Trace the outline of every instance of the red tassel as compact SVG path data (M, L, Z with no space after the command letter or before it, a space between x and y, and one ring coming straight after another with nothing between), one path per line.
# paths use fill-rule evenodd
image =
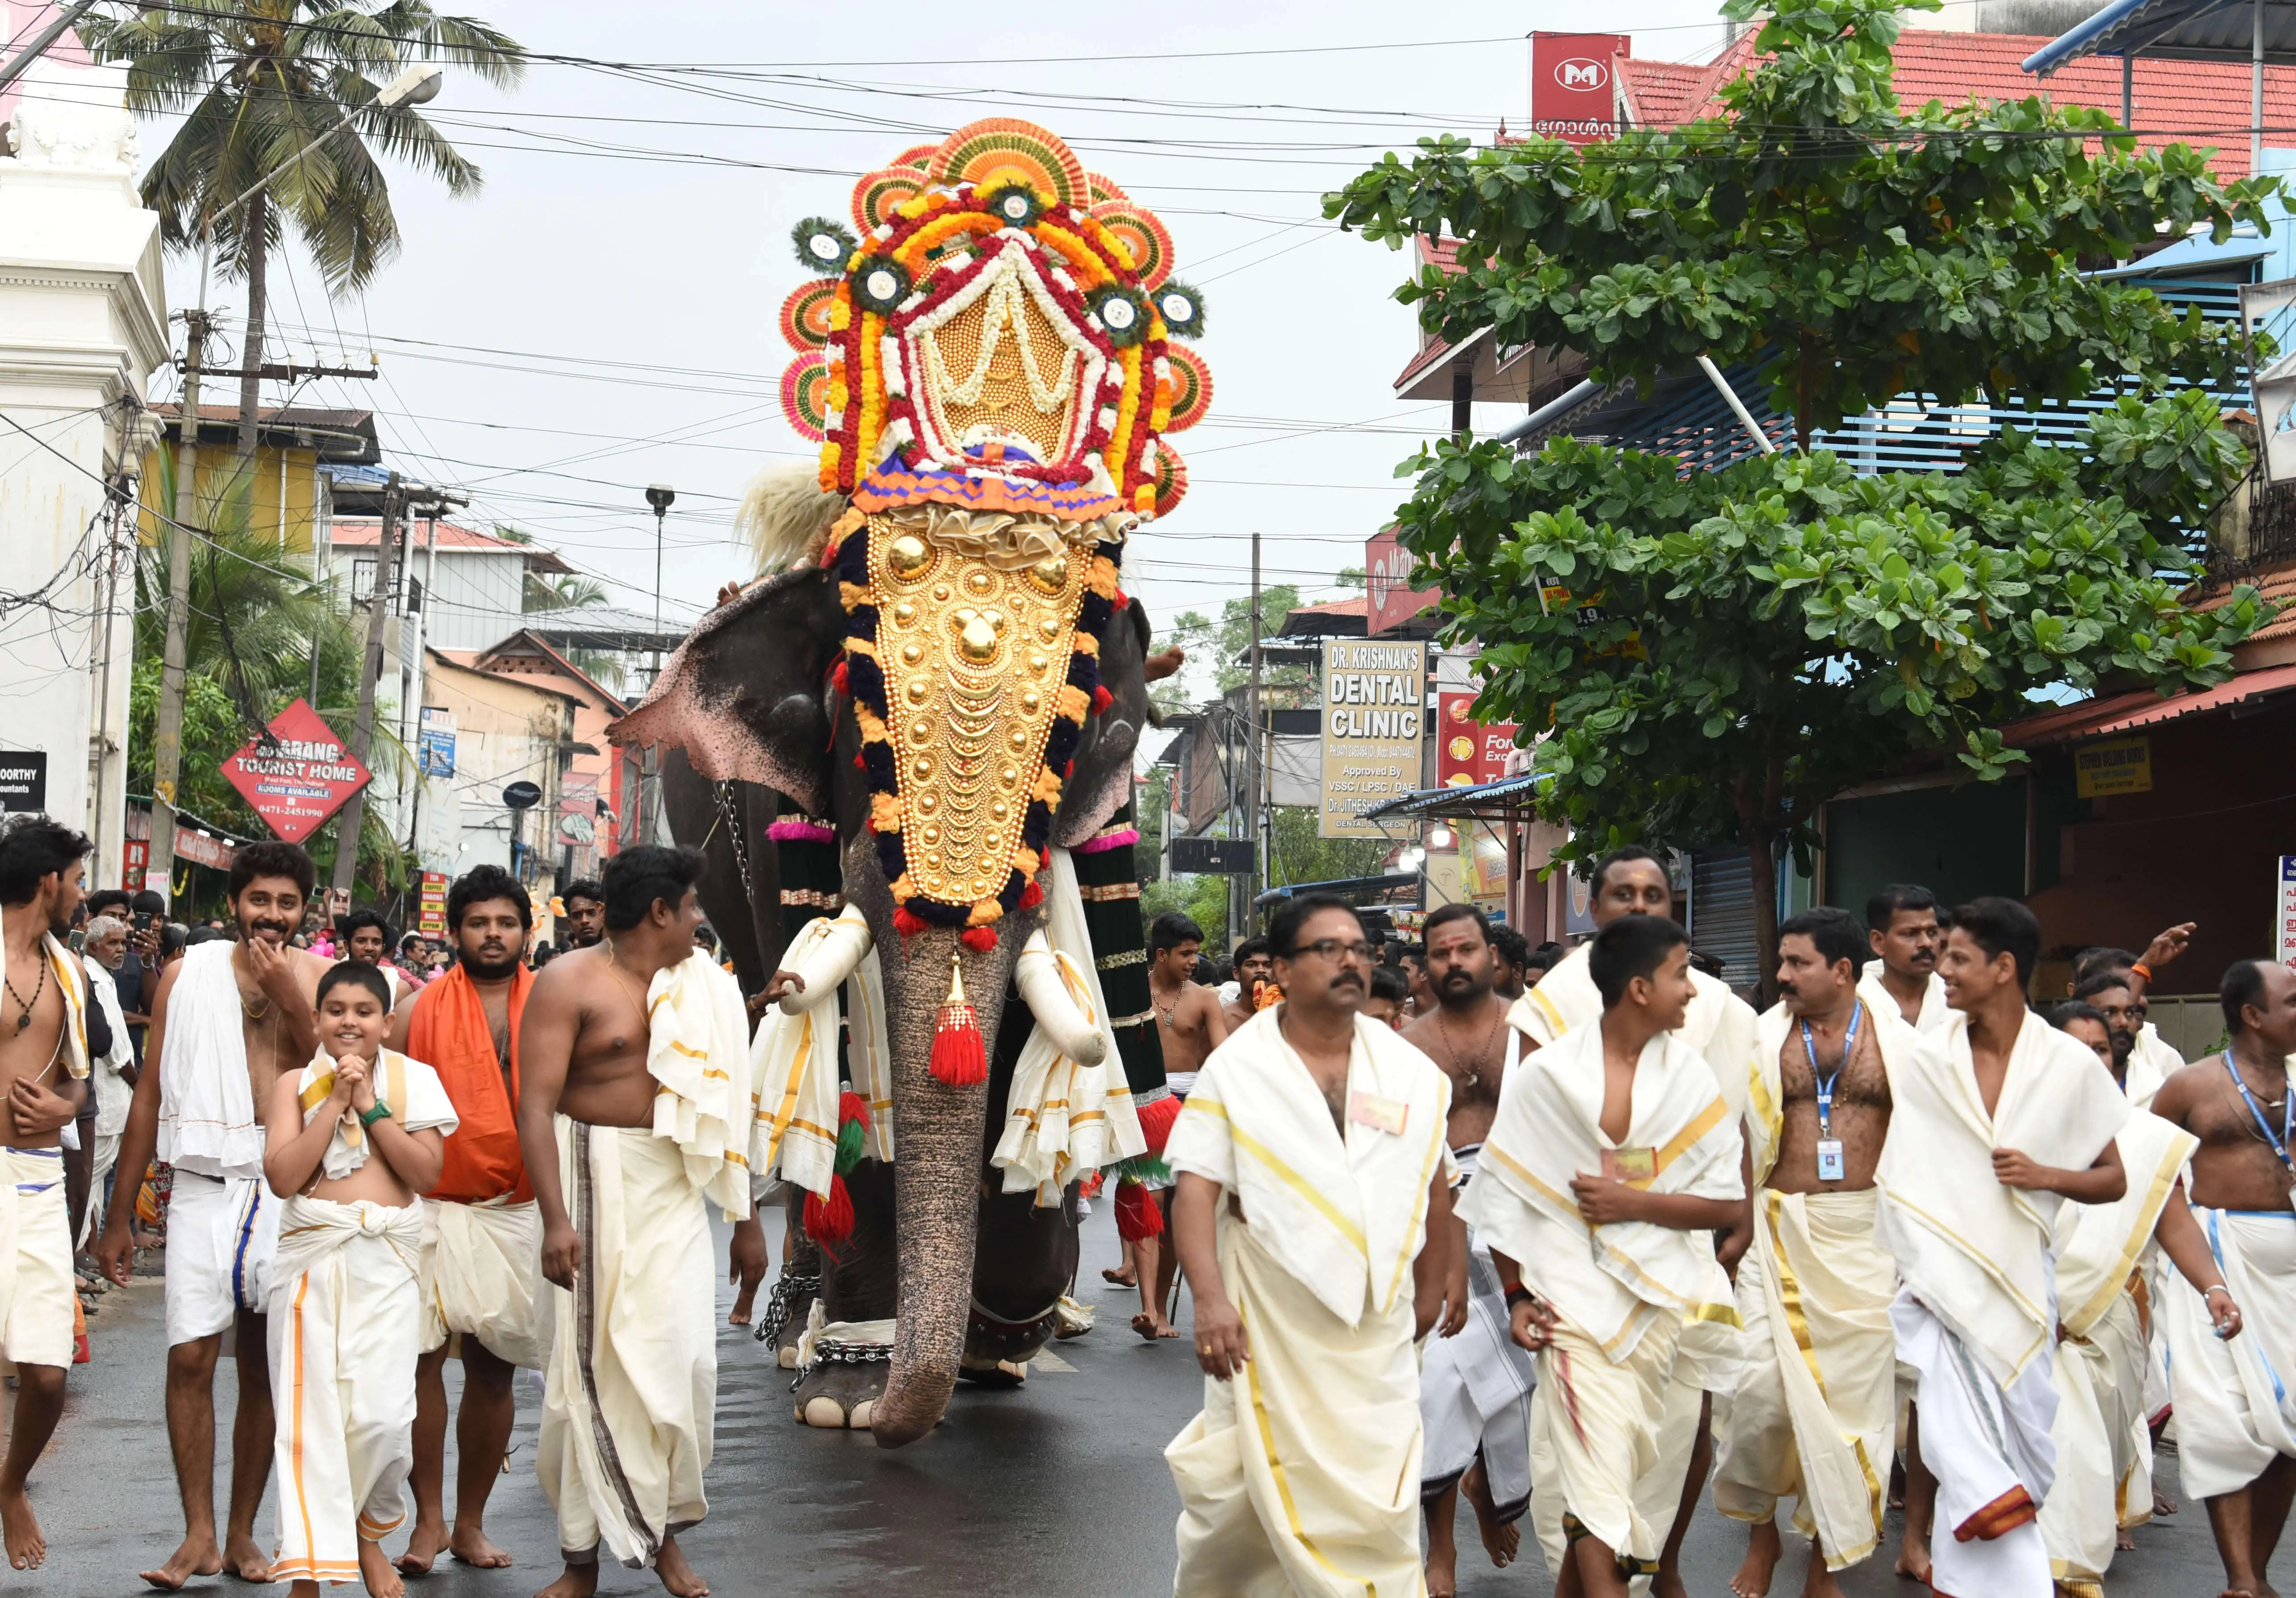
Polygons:
M1021 910L1033 908L1043 902L1044 893L1041 884L1031 879L1027 884L1022 894L1017 903L1017 908Z
M1091 699L1091 709L1094 714L1104 713L1113 702L1113 695L1104 684L1096 684Z
M871 1116L865 1102L857 1093L847 1091L840 1094L839 1105L839 1123L840 1127L848 1121L857 1121L865 1133L871 1127Z
M960 940L964 947L976 952L985 954L992 951L996 947L997 934L993 927L979 926L967 929L961 934Z
M1149 1189L1136 1183L1120 1183L1114 1196L1113 1206L1118 1233L1121 1242L1136 1242L1161 1235L1165 1229L1161 1210Z
M1104 1177L1104 1171L1095 1169L1079 1186L1080 1196L1088 1200L1100 1197Z
M848 663L840 659L832 669L830 679L832 688L841 695L849 694Z
M808 1193L804 1205L804 1223L808 1235L824 1249L833 1249L849 1238L855 1226L855 1214L843 1177L832 1176L827 1198Z
M929 1062L932 1074L943 1083L955 1087L970 1087L986 1083L988 1072L985 1047L974 1009L964 996L957 957L952 950L952 985L947 997L936 1014L936 1028Z
M1136 1114L1148 1152L1160 1156L1182 1108L1182 1101L1175 1094L1138 1108Z
M893 917L895 930L904 938L914 936L927 930L929 924L905 906L896 906Z
M857 753L854 758L853 763L856 768L865 773L867 768L865 760L862 755Z
M1128 608L1131 601L1129 595L1119 588L1115 594L1111 602L1112 609L1119 612Z

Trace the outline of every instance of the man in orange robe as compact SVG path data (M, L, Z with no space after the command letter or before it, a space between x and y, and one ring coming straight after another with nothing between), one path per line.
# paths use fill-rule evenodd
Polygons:
M480 865L452 883L446 918L458 958L447 974L403 999L394 1013L390 1046L434 1068L455 1108L461 1125L447 1143L439 1184L426 1196L420 1278L422 1318L412 1480L417 1520L400 1569L427 1573L442 1550L470 1565L499 1569L512 1561L484 1532L483 1512L505 1454L513 1421L513 1370L542 1367L547 1317L537 1314L540 1226L518 1142L514 1118L520 1020L535 976L522 963L532 913L524 885L496 865ZM459 1416L457 1502L451 1533L444 1516L445 1361L459 1348L465 1379Z

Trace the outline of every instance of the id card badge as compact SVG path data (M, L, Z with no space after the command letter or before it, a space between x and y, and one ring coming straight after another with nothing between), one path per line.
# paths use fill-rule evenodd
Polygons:
M1607 1179L1624 1183L1650 1182L1656 1176L1655 1149L1649 1146L1624 1146L1601 1150L1601 1175Z
M1348 1119L1388 1135L1400 1136L1406 1130L1409 1106L1406 1102L1357 1090L1349 1094Z
M1818 1176L1821 1181L1846 1181L1846 1165L1843 1143L1841 1139L1821 1138L1816 1142Z

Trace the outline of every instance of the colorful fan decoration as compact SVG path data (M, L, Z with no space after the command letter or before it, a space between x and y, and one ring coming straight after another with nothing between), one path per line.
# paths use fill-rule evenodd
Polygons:
M896 209L921 193L928 178L915 167L898 164L866 175L857 183L852 193L851 210L855 224L865 236L891 222Z
M834 423L832 402L832 372L823 354L815 352L799 357L783 373L781 395L785 418L793 430L811 441L823 442Z
M786 298L781 309L781 332L792 349L802 353L817 350L826 345L832 334L832 322L841 279L818 279L801 284Z
M1204 310L1201 295L1192 286L1168 277L1155 291L1153 298L1158 313L1165 324L1168 335L1174 338L1194 339L1201 335L1204 326Z
M1128 198L1123 190L1111 179L1097 172L1087 172L1086 176L1090 202L1095 206L1111 201L1121 201Z
M895 158L890 165L909 168L921 172L929 172L932 157L940 146L931 143L910 146Z
M1187 491L1188 476L1184 459L1169 445L1159 444L1154 489L1154 514L1160 518L1168 515L1182 503Z
M1071 149L1046 129L1016 119L986 119L959 130L936 149L929 170L935 182L952 187L968 184L985 190L1014 179L1029 184L1052 203L1070 207L1084 200L1087 192L1084 170Z
M1171 388L1170 414L1161 431L1168 434L1186 430L1201 420L1210 408L1213 384L1208 365L1193 348L1177 342L1168 342L1166 355Z
M1153 291L1168 277L1174 260L1174 246L1165 225L1152 212L1124 200L1094 205L1090 214L1124 245L1142 286Z

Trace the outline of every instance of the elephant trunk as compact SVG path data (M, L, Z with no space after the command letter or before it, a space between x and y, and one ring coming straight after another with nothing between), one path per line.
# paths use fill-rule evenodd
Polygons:
M899 1447L926 1434L942 1417L954 1388L967 1329L980 1190L988 1089L980 1086L952 1087L933 1076L929 1063L939 1006L947 992L953 950L961 961L964 987L985 1040L995 1037L1022 929L1006 924L996 946L986 954L960 949L955 931L936 929L881 945L894 1079L897 1201L898 1328L889 1381L873 1413L871 1430L881 1447Z

